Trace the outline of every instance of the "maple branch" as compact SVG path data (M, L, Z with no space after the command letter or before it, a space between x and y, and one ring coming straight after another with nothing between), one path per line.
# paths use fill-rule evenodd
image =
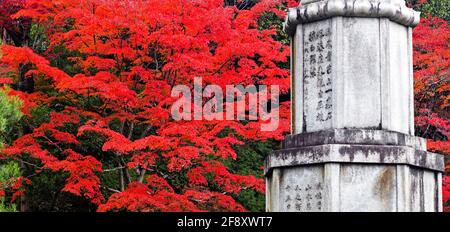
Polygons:
M46 139L50 144L55 146L60 152L63 152L63 149L57 144L51 140L51 139L44 135L41 136Z
M176 174L176 173L172 175L172 176L162 172L156 169L148 168L143 168L143 170L145 170L156 173L157 174L165 179L169 179L173 178ZM152 166L154 166L153 164Z
M214 75L218 73L224 66L234 58L234 56L231 57L224 62L217 70L210 74L210 75Z
M129 130L128 137L127 137L130 141L132 136L133 135L134 127L134 122L131 122L130 129Z
M108 105L110 104L111 100L109 99L103 104L102 108L101 106L99 110L101 111L99 112L102 116L103 115Z
M131 177L130 175L127 167L125 167L121 170L123 170L125 175L124 174L125 180L127 182L124 182L128 185L131 181ZM124 157L119 157L121 162L124 167L126 164L123 158Z
M123 173L123 169L120 169L119 179L120 185L121 192L122 191L124 191L125 187L125 183Z
M121 122L121 126L119 130L121 135L122 133L123 135L125 124L125 122L126 120L122 121Z
M131 181L131 177L129 173L128 169L126 166L126 164L123 158L120 154L116 152L115 154L118 162L120 166L120 183L122 191L124 190L126 185L128 185Z
M25 164L29 165L38 169L45 169L42 167L37 165L24 160L19 158L15 158L16 160Z
M144 169L142 169L137 181L140 183L144 183L143 182L146 172L146 170Z
M144 138L146 135L153 127L152 125L148 125L150 126L146 126L148 127L141 133L140 138Z
M102 171L104 172L109 172L119 170L125 168L124 166L120 166L115 168L110 169L106 169Z
M41 137L45 138L50 144L55 146L60 152L63 152L63 149L53 141L44 134ZM34 130L35 129L36 129L35 127L30 124L26 119L25 122L28 126Z
M121 191L108 187L101 185L100 186L100 187L115 193L120 193L124 190Z
M26 178L30 178L38 175L39 174L36 173L26 176Z

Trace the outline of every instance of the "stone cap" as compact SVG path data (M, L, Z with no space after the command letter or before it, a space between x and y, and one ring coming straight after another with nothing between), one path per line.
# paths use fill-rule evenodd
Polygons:
M282 148L295 148L307 146L312 146L328 144L348 144L371 145L405 146L424 151L427 151L427 143L426 139L393 131L369 129L357 129L354 128L350 129L333 129L314 132L303 133L294 135L287 135L282 144Z
M406 6L402 0L321 0L304 0L304 3L298 7L289 9L284 26L285 31L291 36L295 35L296 26L299 24L303 24L325 19L338 16L349 17L387 18L391 19L390 20L409 27L415 27L420 21L420 13Z
M445 168L444 156L439 154L418 150L410 147L404 146L370 145L327 144L326 145L312 146L279 150L274 152L265 159L265 175L270 174L273 168L289 167L329 163L354 163L394 165L408 165L440 172L444 172Z

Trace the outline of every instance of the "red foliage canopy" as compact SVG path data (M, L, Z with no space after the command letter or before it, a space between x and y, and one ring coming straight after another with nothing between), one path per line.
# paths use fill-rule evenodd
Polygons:
M246 210L232 198L245 189L252 189L263 194L265 185L261 178L232 174L222 162L223 159L237 159L234 146L242 144L247 140L281 139L288 128L288 104L282 105L280 128L273 132L258 132L260 122L241 123L236 121L175 121L170 118L171 88L179 83L192 86L194 77L201 76L206 84L213 83L217 85L279 84L285 94L289 88L289 71L278 64L288 62L289 48L274 39L277 32L274 28L260 29L257 23L261 16L270 13L278 17L284 17L284 11L277 9L283 1L262 0L249 10L240 10L233 6L225 7L222 0L190 1L169 0L165 1L143 0L59 0L24 0L22 9L9 19L30 18L36 23L43 26L50 44L44 54L37 55L31 48L5 45L1 46L1 84L17 83L21 76L34 79L36 88L35 92L10 91L24 100L23 110L30 121L33 117L32 110L42 106L64 105L61 109L51 113L47 122L34 126L29 123L30 132L20 137L2 152L4 157L30 162L39 174L44 169L69 174L63 191L85 198L99 206L98 211L151 211ZM101 184L100 174L113 171L120 173L120 190ZM61 58L58 47L64 47L71 55L66 59L76 71L72 73L57 67L53 61ZM189 178L185 185L175 185L170 180L183 173ZM97 151L86 150L86 145L95 146L94 138L101 138L101 149ZM112 157L113 164L105 161L105 156ZM24 64L31 67L23 73ZM105 195L103 189L114 193Z
M433 17L423 19L418 27L413 31L414 53L414 58L415 104L416 110L415 115L416 131L418 135L429 139L428 144L428 150L446 155L450 155L450 114L450 51L449 47L450 41L450 28L447 22L441 19ZM443 180L444 189L443 193L444 203L450 201L450 195L448 189L449 183L447 175ZM446 170L450 170L449 165ZM450 210L447 205L447 211Z

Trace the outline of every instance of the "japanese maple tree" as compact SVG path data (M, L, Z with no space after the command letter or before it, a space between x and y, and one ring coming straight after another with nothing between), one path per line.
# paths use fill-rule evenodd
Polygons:
M421 24L415 29L413 34L414 48L414 79L415 83L414 87L415 95L415 113L416 135L428 138L428 149L434 152L444 154L447 158L450 154L450 96L450 48L450 28L447 21L432 16L422 19ZM444 203L447 211L450 210L450 195L448 189L449 177L444 175L443 186ZM450 170L448 164L446 170Z
M1 84L16 84L25 78L32 81L32 88L26 92L17 87L9 93L23 99L24 124L17 139L2 151L2 157L19 161L26 167L29 178L24 177L21 183L33 185L33 179L46 172L65 173L65 185L60 190L88 200L102 211L241 211L246 209L233 198L247 188L260 193L264 193L264 180L260 177L240 175L230 172L223 160L238 158L234 148L248 140L282 139L283 133L288 132L288 102L281 105L281 120L279 130L271 132L260 132L260 121L174 121L170 116L170 107L174 100L170 95L172 87L179 84L191 86L194 76L203 77L204 84L228 85L271 84L280 85L282 93L287 93L289 86L289 70L280 65L288 61L289 47L275 40L277 33L276 28L260 28L257 21L266 14L279 18L284 18L284 11L279 8L283 1L263 0L248 9L239 9L234 6L225 6L223 0L169 0L165 1L143 0L25 0L21 9L10 16L10 20L31 19L33 23L44 27L49 46L41 55L29 48L7 45L1 46ZM50 109L47 119L36 122L35 110L44 107ZM104 181L105 176L114 176L115 181ZM15 188L22 193L26 185Z

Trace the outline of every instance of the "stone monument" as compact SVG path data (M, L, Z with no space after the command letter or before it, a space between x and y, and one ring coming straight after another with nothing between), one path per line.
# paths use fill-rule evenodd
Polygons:
M292 135L287 136L283 144L282 150L276 151L266 158L265 171L267 188L266 195L266 211L299 212L319 211L330 212L359 211L382 211L386 212L413 211L442 211L442 173L444 169L444 157L427 151L425 139L414 136L413 80L412 55L412 28L420 22L420 14L405 6L405 0L303 0L299 7L289 9L285 29L291 37L292 97Z

